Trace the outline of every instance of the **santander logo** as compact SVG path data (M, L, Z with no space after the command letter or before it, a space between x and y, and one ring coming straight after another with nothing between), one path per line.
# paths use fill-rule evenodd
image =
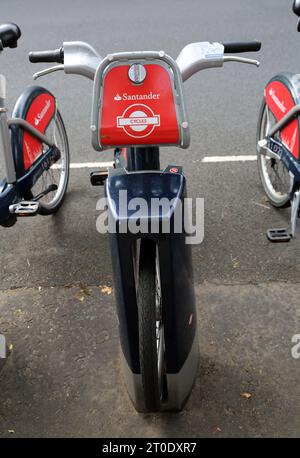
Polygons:
M36 115L34 122L35 126L38 126L39 124L42 120L48 111L51 105L51 103L50 99L48 99L44 107L41 111L41 112Z
M272 87L269 91L269 94L271 98L272 98L274 102L283 113L286 113L287 109L284 104L284 102L280 100L276 94L275 90Z
M121 96L118 92L115 96L114 99L116 101L132 101L151 100L159 100L160 98L160 93L153 93L151 90L149 93L145 94L133 94L123 93Z

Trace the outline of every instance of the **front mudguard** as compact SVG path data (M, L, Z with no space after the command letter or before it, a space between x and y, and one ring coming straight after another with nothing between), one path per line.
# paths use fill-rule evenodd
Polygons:
M264 94L264 98L265 102L273 114L277 122L278 122L287 116L290 111L300 104L300 78L299 74L285 73L280 73L272 78L265 87ZM281 140L283 144L297 160L299 160L300 150L300 116L296 117L292 116L291 119L280 131Z
M50 91L40 86L30 86L24 90L18 99L13 109L12 118L20 118L30 123L39 131L44 134L46 130L56 113L56 98ZM12 151L14 159L17 179L21 177L30 169L37 157L33 157L29 164L27 156L29 156L39 150L43 151L41 142L24 130L23 126L11 124L11 141Z
M107 180L105 189L110 217L115 231L110 234L115 290L119 322L122 357L128 391L137 410L144 411L139 355L138 310L137 306L133 254L133 244L138 238L145 237L153 239L157 243L159 254L162 296L163 300L166 366L168 389L168 398L162 409L176 410L181 408L190 392L197 372L198 351L197 332L197 322L194 291L192 262L190 245L186 244L186 235L184 230L176 234L174 218L177 206L181 205L184 212L184 199L186 192L184 176L180 173L140 172L129 173L121 169L112 169ZM142 198L147 202L148 210L138 216L150 230L147 234L123 232L134 216L134 212L129 209L129 202L136 197ZM174 211L150 212L152 198L174 200ZM125 204L127 212L121 206L119 191L127 191ZM164 234L162 222L168 220L170 224L170 232ZM157 220L159 229L157 233L150 232L153 220Z

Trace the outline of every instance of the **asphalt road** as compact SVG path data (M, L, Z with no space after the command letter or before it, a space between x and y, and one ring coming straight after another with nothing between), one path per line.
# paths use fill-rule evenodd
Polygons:
M300 436L300 396L299 379L300 361L291 358L292 336L300 333L299 238L288 244L269 244L264 234L267 228L288 225L289 212L270 209L260 186L255 162L207 164L200 162L204 156L255 155L256 123L264 86L270 77L282 70L297 72L300 38L296 31L297 18L291 12L291 1L278 0L250 1L233 0L145 1L53 0L49 3L35 0L1 0L1 22L14 21L20 25L23 35L17 50L5 50L1 56L1 72L8 78L8 102L11 108L25 86L32 84L31 74L42 66L30 65L26 57L29 50L58 48L63 41L80 40L89 42L103 55L109 52L142 49L163 49L174 58L186 43L197 41L230 41L256 38L263 41L263 49L259 54L261 69L229 63L221 69L208 70L193 77L186 85L185 91L191 125L192 144L188 151L166 147L161 154L162 164L174 163L183 164L190 196L205 198L205 240L193 250L199 325L201 360L197 382L191 397L182 413L174 415L138 415L127 399L119 368L118 338L113 296L101 291L101 285L112 285L108 238L97 233L95 224L97 199L102 196L102 191L89 185L89 170L72 170L67 200L56 217L41 217L19 222L13 229L0 229L0 328L13 346L13 351L0 374L0 436L158 436L179 437L196 436ZM59 73L40 81L57 95L69 136L72 162L101 161L111 160L112 152L96 153L92 150L89 129L92 83L79 77ZM251 393L248 400L241 393Z

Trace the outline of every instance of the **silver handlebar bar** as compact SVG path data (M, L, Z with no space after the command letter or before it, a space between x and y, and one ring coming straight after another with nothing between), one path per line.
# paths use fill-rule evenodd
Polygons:
M178 66L184 82L194 74L204 69L216 67L222 67L224 62L230 61L260 66L258 61L241 57L231 56L224 56L224 46L219 43L200 42L190 44L184 47L176 59L176 63ZM33 75L34 79L41 77L59 70L64 70L66 74L77 74L93 80L97 69L103 59L92 46L84 42L77 41L75 42L63 42L64 52L64 63L38 72ZM132 56L136 54L133 51Z

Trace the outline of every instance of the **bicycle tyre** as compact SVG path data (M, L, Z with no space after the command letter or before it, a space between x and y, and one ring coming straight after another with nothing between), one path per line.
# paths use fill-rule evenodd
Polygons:
M156 244L150 240L142 239L140 247L139 266L139 273L137 293L138 312L139 322L139 347L140 365L145 406L147 411L152 412L160 410L160 405L162 397L163 385L162 379L163 375L159 371L163 371L163 363L161 360L161 369L159 369L160 359L164 357L158 351L164 352L163 331L161 336L162 342L157 342L157 309L156 305L157 281L157 253Z

